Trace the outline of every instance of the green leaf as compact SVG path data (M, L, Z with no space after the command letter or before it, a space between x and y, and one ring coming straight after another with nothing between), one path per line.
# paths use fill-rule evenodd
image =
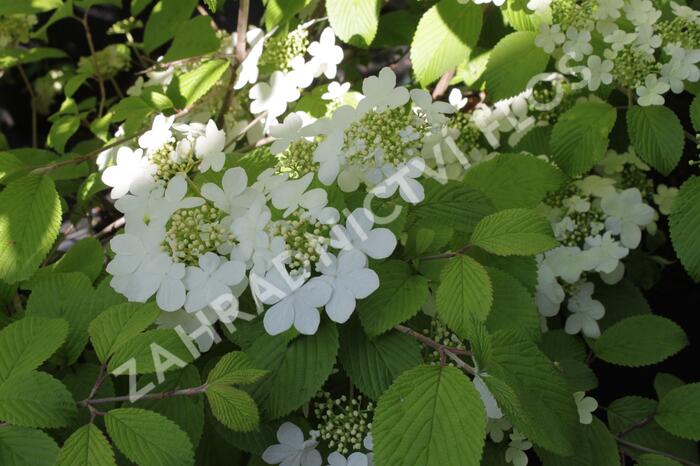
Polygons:
M150 53L173 37L183 23L188 20L197 4L197 0L160 0L154 7L145 26L144 31L143 45L146 52Z
M127 458L141 466L185 466L194 464L193 447L186 433L172 421L161 415L154 412L135 408L121 408L108 411L104 419L107 431L115 445Z
M443 184L431 180L425 184L425 200L416 206L411 207L409 213L409 220L413 223L419 222L428 226L445 225L464 233L470 233L481 219L494 211L490 201L483 193L473 188L454 181Z
M53 123L49 132L47 143L47 145L54 148L58 153L64 153L67 140L77 131L80 126L80 117L77 115L66 115L61 117Z
M516 279L507 273L496 268L488 268L488 274L491 280L493 291L493 303L486 322L486 328L491 334L499 330L520 330L534 340L538 340L541 334L540 327L540 317L533 298L526 288Z
M184 367L185 364L193 361L193 356L176 331L172 329L154 329L137 335L123 343L114 353L107 366L111 374L126 364L133 364L137 373L143 374L158 372L154 359L161 365L165 365L169 367L162 370L173 370Z
M550 56L534 44L537 33L529 31L521 31L509 34L498 42L491 52L483 77L491 100L496 101L513 96L525 90L528 84L533 77L545 70Z
M13 375L34 370L53 354L64 342L68 333L68 325L64 319L49 319L26 317L0 330L0 383Z
M148 5L152 3L153 0L132 0L130 9L131 15L135 17L139 15Z
M366 48L371 44L377 32L379 12L381 5L381 0L327 0L326 5L327 13L330 24L333 30L340 40L355 46Z
M263 370L256 369L248 357L244 352L236 351L227 354L223 356L209 373L207 379L207 383L211 385L215 384L236 385L254 383L269 373Z
M700 383L694 383L681 386L672 390L661 399L658 405L655 418L656 422L667 431L677 436L695 441L700 441Z
M595 299L599 301L604 305L605 311L604 317L598 321L600 327L603 331L612 325L628 317L639 315L646 315L651 314L651 309L644 296L640 290L628 279L626 278L614 285L608 285L601 282L595 282Z
M554 239L549 221L534 210L524 209L507 209L487 216L478 223L472 234L470 242L474 245L494 254L501 255L534 255L556 247L560 244Z
M69 324L69 331L67 341L54 357L55 361L61 364L71 364L79 357L88 341L88 325L102 308L96 299L94 290L89 279L84 274L75 272L73 273L58 273L50 275L40 281L34 286L26 307L27 315L39 317L58 318L64 318Z
M659 426L654 420L648 421L648 417L653 416L657 407L657 402L646 398L634 396L629 396L616 400L610 404L607 411L608 421L612 433L628 432L623 436L629 442L659 451L664 451L693 462L698 462L697 444L672 435ZM624 451L635 459L638 455L646 452L624 445ZM638 426L641 422L645 425Z
M160 399L146 399L142 398L135 403L133 407L141 408L159 413L174 422L187 433L195 447L200 441L204 429L205 415L204 410L205 406L203 394L186 396L179 396ZM142 387L150 383L157 385L157 390L161 392L202 386L202 382L197 367L192 364L184 368L167 374L166 379L159 383L156 375L151 374L139 378L138 386Z
M215 384L208 387L206 393L213 415L226 426L234 431L247 432L257 430L260 420L258 410L254 400L248 393L230 386L226 385Z
M0 278L9 284L29 278L38 267L50 249L58 234L61 220L61 208L60 201L52 180L47 177L28 176L12 182L0 193L0 254Z
M693 126L696 132L700 132L700 97L696 96L693 100L689 110L690 114L690 118Z
M406 466L410 465L433 466L458 465L463 466L479 466L483 448L486 418L482 401L478 393L468 378L456 368L422 365L400 375L379 401L373 422L374 456L376 463L385 466Z
M468 58L480 35L482 24L482 12L480 7L471 3L461 4L456 0L442 0L424 13L418 25L410 49L410 55L414 71L421 85L426 86L436 80L444 73L455 68Z
M556 191L566 178L561 171L551 164L534 156L522 154L499 154L492 159L478 164L467 170L463 181L468 185L478 189L488 197L496 208L500 210L511 208L536 208L548 192Z
M474 321L484 322L489 314L493 300L491 280L485 268L469 256L461 255L449 260L441 274L441 282L436 295L437 312L442 320L456 333L464 338L469 338Z
M676 167L682 156L685 140L683 128L679 119L672 110L664 106L634 106L627 111L627 123L630 140L639 157L666 176Z
M211 19L206 16L197 16L180 25L174 37L173 43L163 58L163 62L169 62L186 58L200 56L215 52L219 49L221 42L214 31L211 26Z
M686 383L681 379L671 374L660 372L655 376L654 383L654 388L656 392L658 400L662 398L668 393L672 390L679 387L684 385Z
M125 343L149 327L156 320L160 313L158 307L153 303L142 304L138 303L123 303L111 307L101 314L90 323L88 330L93 346L100 361L104 362L118 349Z
M482 369L492 376L485 377L484 381L494 395L504 413L517 429L524 434L534 443L556 454L566 456L573 453L576 438L575 429L579 425L578 417L572 393L562 375L549 359L528 339L521 333L511 330L497 332L491 336L491 353L486 365Z
M9 1L0 3L0 14L4 15L15 14L29 14L53 10L61 6L63 0L24 0L20 2Z
M587 171L598 161L603 157L608 147L608 137L614 126L617 116L615 108L605 102L583 102L577 104L562 115L553 128L551 139L552 158L563 171L572 176L578 175Z
M607 362L625 366L636 367L658 363L673 355L685 347L688 343L686 334L676 323L663 317L654 315L639 315L624 319L605 330L592 347L597 357Z
M22 287L31 288L38 282L53 273L58 273L81 272L89 278L91 282L95 280L101 272L104 265L104 252L103 247L99 241L92 237L87 237L75 243L59 260L48 266L41 268L33 275L28 284L22 284Z
M540 348L551 360L556 361L563 359L573 360L581 362L585 362L587 355L587 348L584 342L576 336L567 334L563 329L555 329L542 334L542 340L539 345Z
M663 456L652 454L646 454L640 455L637 459L637 466L682 466L681 463Z
M518 31L528 31L539 32L540 25L551 20L551 14L549 11L542 14L532 12L527 6L528 0L508 0L506 4L501 7L500 11L503 16L505 21Z
M355 386L366 395L376 401L401 373L422 363L420 344L410 337L395 331L388 332L375 338L369 338L364 332L361 326L356 321L352 322L341 327L340 352L340 359L343 367Z
M4 466L54 466L59 452L59 447L49 435L39 430L12 426L8 426L0 429L0 463Z
M219 80L229 67L230 63L225 60L207 60L194 69L183 74L175 77L169 86L167 91L167 95L178 108L184 108L193 104L208 92Z
M76 413L75 402L66 387L47 373L34 371L15 374L6 379L0 386L0 418L16 426L25 427L65 427Z
M577 429L577 441L575 444L575 453L571 456L566 457L555 455L546 451L538 449L537 453L544 466L620 466L619 454L616 442L606 425L594 416L592 424L586 425L580 425Z
M372 43L372 48L383 48L405 46L410 44L417 28L419 19L415 13L404 10L394 10L380 16L379 20L378 31Z
M669 221L671 239L675 250L681 262L688 273L696 282L700 281L700 246L698 242L700 235L700 177L692 176L681 186L679 194L674 202Z
M77 430L67 439L58 456L56 466L116 466L115 456L111 446L102 432L96 425L91 423L83 426Z
M256 384L250 387L249 391L259 406L265 418L274 419L284 416L303 405L316 394L333 370L339 345L337 330L334 324L324 320L314 336L299 336L288 344L287 335L270 336L266 335L259 338L245 352L256 367L270 371L270 375Z
M377 264L373 268L379 276L380 288L358 304L358 311L363 327L370 337L379 335L389 330L394 326L407 320L417 313L427 297L428 293L428 283L425 278L414 273L409 265L405 262L397 260L388 260Z
M54 58L66 58L66 53L59 49L43 47L33 47L28 49L15 48L7 49L2 49L2 53L0 53L0 68L7 69L20 64L28 64L43 61Z
M265 26L268 31L272 30L277 25L287 21L306 6L311 3L311 0L269 0L266 2L265 17Z
M474 248L469 250L469 255L486 267L495 267L507 273L517 279L528 291L534 295L537 283L537 263L534 257L530 256L499 256L488 253L478 248Z

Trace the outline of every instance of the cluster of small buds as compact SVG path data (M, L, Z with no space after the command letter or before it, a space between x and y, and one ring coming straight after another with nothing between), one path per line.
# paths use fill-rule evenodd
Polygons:
M308 49L309 43L309 33L307 29L302 27L298 27L287 35L280 33L266 40L264 50L259 61L259 66L281 71L286 72L291 69L291 62L295 57L304 55Z
M318 171L318 163L314 161L314 152L318 145L318 143L304 139L300 139L295 141L286 149L281 153L277 155L278 162L276 168L278 173L284 174L288 174L290 179L297 179L309 173Z
M565 31L568 27L572 26L580 29L588 26L593 20L596 3L594 0L558 0L552 2L551 5L553 24L561 24L561 29Z
M581 190L575 183L568 183L558 189L557 191L551 192L545 196L543 203L553 208L560 209L565 207L565 201L574 196L582 194Z
M611 72L615 80L625 87L633 89L643 84L647 76L657 74L661 68L661 64L655 61L653 56L648 55L640 50L632 44L628 44L618 53L614 60L614 67Z
M108 79L113 77L120 72L128 70L131 64L131 52L128 46L121 44L112 44L97 52L94 55L80 58L79 63L79 68L90 70L93 75Z
M436 318L431 321L431 329L424 329L424 333L428 334L436 342L447 347L458 349L466 349L466 348L460 337L451 331L443 322ZM428 350L429 351L425 356L426 362L431 365L436 365L440 363L441 359L439 352L436 350ZM447 361L448 366L454 366L454 363Z
M563 244L567 246L576 246L583 247L587 238L598 235L604 228L605 214L592 204L590 209L584 212L574 211L568 214L566 218L569 219L568 228L561 230L561 236L557 238Z
M529 101L528 113L538 120L536 121L552 125L557 122L560 116L574 106L576 102L577 94L571 90L570 84L564 80L560 80L555 83L548 81L539 81L533 88L532 93L532 97ZM558 92L562 92L561 101L549 108L550 104L556 100Z
M363 445L363 441L370 432L372 425L371 421L375 405L370 401L365 402L361 395L350 399L344 395L335 400L328 391L317 394L317 400L314 404L314 413L318 421L318 430L320 439L327 441L330 449L345 455L354 451L360 451Z
M344 152L352 164L375 166L378 158L384 163L398 165L420 154L423 136L429 128L427 120L418 116L409 107L399 107L380 113L372 111L367 113L358 121L353 123L348 129L345 134Z
M647 172L632 164L626 164L623 170L620 174L620 179L617 185L620 189L636 188L640 191L643 199L651 199L655 189L653 180L650 179Z
M181 209L175 212L171 218L162 247L166 251L170 254L174 261L190 265L197 265L199 257L208 252L219 252L230 249L235 239L233 232L220 222L224 216L223 212L214 207L205 204L199 207L188 209Z
M38 21L36 15L16 14L11 15L0 16L0 48L4 48L13 47L29 41L32 28Z
M33 84L36 100L37 111L41 114L48 114L56 96L62 92L64 83L65 73L61 70L50 70L47 74L36 79Z
M269 228L271 236L281 236L285 241L286 249L290 257L288 265L292 272L304 273L310 271L313 264L317 263L320 258L321 252L327 250L330 240L330 227L317 220L312 220L295 212L290 218L273 222Z
M451 126L459 131L459 135L455 141L459 149L466 153L472 149L480 146L479 141L481 137L481 132L473 123L468 113L457 112L451 121Z
M190 172L196 165L196 157L194 151L194 141L190 136L177 142L172 138L149 156L149 160L157 167L156 178L166 182L176 175Z
M684 17L678 16L669 21L661 21L655 25L655 30L659 33L666 43L677 43L682 47L688 49L696 49L700 48L700 25Z

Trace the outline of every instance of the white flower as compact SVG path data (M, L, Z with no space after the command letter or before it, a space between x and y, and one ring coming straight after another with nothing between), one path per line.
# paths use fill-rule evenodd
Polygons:
M407 202L414 204L420 203L425 197L424 187L415 179L420 177L425 169L425 161L421 158L416 157L395 167L391 165L385 165L382 170L385 179L372 188L371 192L381 199L392 197L398 188L401 197Z
M245 276L245 265L238 261L227 261L213 252L209 252L199 257L199 266L187 266L184 282L188 291L185 306L186 312L194 312L204 308L218 298L233 294L231 288L241 282Z
M573 394L573 395L577 408L579 419L580 424L591 424L593 418L592 414L598 407L598 402L594 398L585 396L585 392L580 391Z
M624 0L599 0L597 7L595 11L595 18L599 20L616 19L620 17L620 10L624 4Z
M247 175L244 169L240 167L236 167L226 170L222 179L221 187L213 183L205 183L201 189L202 196L213 202L215 207L235 217L242 215L251 204L255 198L262 198L262 195L256 191L247 189Z
M110 194L113 199L119 199L130 191L135 192L150 188L154 183L153 174L154 176L158 168L147 159L143 154L143 150L139 149L135 151L128 147L120 147L116 156L116 164L106 168L102 175L102 181L108 186L113 188Z
M601 202L601 208L608 216L605 222L606 229L616 235L620 235L620 240L623 246L632 249L636 248L639 244L641 239L641 232L640 227L644 227L653 221L654 213L654 209L643 202L640 191L636 188L630 188L618 193L610 194L603 198Z
M650 61L655 59L653 56L656 49L662 45L663 40L661 36L655 34L656 31L652 25L639 25L636 30L635 48L639 51L648 55Z
M334 82L329 83L326 92L322 94L321 98L324 100L330 100L334 101L339 100L347 93L351 86L352 85L348 82L341 84L336 81L332 81Z
M357 107L358 111L364 113L373 109L380 113L388 109L399 107L407 103L409 99L409 93L407 89L403 87L396 87L396 76L390 68L384 66L377 76L371 76L365 79L362 86L364 97L359 103Z
M328 460L328 466L372 466L367 454L362 453L358 452L351 453L347 458L338 452L334 452L329 455Z
M160 244L163 240L165 236L165 231L162 225L154 222L147 225L142 222L134 221L126 224L125 229L125 233L115 236L110 242L110 246L115 255L113 259L106 265L106 271L113 276L129 275L134 273L144 262L148 260L149 256L160 252Z
M566 32L567 39L563 46L564 52L575 60L582 60L587 55L592 54L593 48L590 43L591 39L591 35L590 31L584 30L580 31L571 25Z
M275 138L275 139L270 148L271 154L278 154L282 152L291 144L302 137L300 131L304 125L304 121L300 112L293 112L286 116L282 124L274 125L270 127L270 135Z
M271 76L268 84L264 82L255 84L249 91L249 97L253 100L250 105L250 111L254 114L258 114L264 112L268 112L268 119L273 119L282 114L286 111L288 103L295 101L301 96L294 82L288 79L282 71L274 71Z
M309 87L313 81L314 75L313 65L311 62L307 63L302 56L296 56L289 63L291 69L286 75L287 79L294 83L295 86L302 89Z
M697 81L700 76L700 69L695 65L700 59L700 50L688 50L675 44L670 44L666 46L665 51L670 55L671 59L661 67L660 74L669 83L672 91L677 94L683 92L684 88L684 80Z
M236 257L246 262L251 259L256 249L266 248L269 244L269 237L265 230L271 219L271 212L262 200L256 200L250 207L243 216L236 217L231 224L231 229L235 236L237 243L234 249Z
M469 100L467 97L463 97L461 91L457 88L453 88L450 92L448 98L449 103L457 110L464 108L467 104Z
M616 241L612 238L612 234L608 231L602 236L599 235L585 240L587 248L584 252L586 259L586 269L609 274L613 273L618 266L620 260L628 255L629 249L623 247Z
M506 462L511 463L515 466L526 466L528 463L528 457L525 451L529 450L532 446L531 442L527 441L525 436L514 430L510 435L510 441L505 453L505 458Z
M504 417L498 418L500 419L487 418L486 431L488 433L488 437L495 443L499 443L503 440L505 436L505 432L509 431L512 427L512 424Z
M583 252L578 247L572 246L561 246L545 253L544 257L544 261L551 269L555 276L560 277L566 282L572 284L578 281L585 268L585 258Z
M488 375L484 373L480 375L476 375L472 381L481 398L484 405L487 417L491 419L499 419L503 417L503 414L495 398L485 383L482 377L488 377Z
M209 120L206 126L205 134L197 138L195 144L195 152L202 160L199 166L200 172L205 172L211 168L215 172L221 171L225 162L225 155L223 151L226 141L226 135L224 131L217 128L216 124L213 120Z
M300 428L294 424L289 422L285 422L279 428L277 432L277 438L280 443L268 447L262 454L262 459L268 464L279 464L282 466L322 466L322 458L320 454L316 449L318 442L313 438L305 441L303 433Z
M558 282L555 274L546 262L540 257L538 257L539 264L535 300L539 312L542 316L551 317L558 314L560 307L566 296L564 289Z
M313 58L309 61L314 71L314 75L317 77L323 74L329 79L333 79L336 75L337 71L337 65L340 64L344 57L343 49L335 44L335 35L331 27L326 27L322 32L319 41L315 41L310 44L308 48L308 52Z
M663 78L660 80L654 75L649 74L645 80L645 84L636 88L636 92L639 97L638 100L639 105L643 106L660 105L664 104L665 100L662 95L670 90L670 86Z
M365 298L378 289L379 285L379 279L376 273L367 267L367 257L361 252L355 249L340 254L337 258L330 253L317 264L318 271L323 274L320 278L330 285L333 291L330 299L325 307L326 312L334 322L343 323L349 319L356 306L356 300Z
M172 138L172 131L170 130L175 118L174 116L166 117L160 113L154 119L151 129L140 136L138 142L140 147L144 149L149 153L155 151L161 147Z
M700 11L695 10L687 6L678 4L678 3L671 1L671 7L673 12L677 17L685 19L696 24L700 24Z
M636 25L653 25L661 17L661 11L654 8L654 6L651 0L629 0L627 4L625 4L624 9L627 19Z
M587 282L582 282L577 292L569 298L567 309L572 312L567 318L565 325L565 332L573 335L581 332L586 336L592 338L598 338L600 335L600 329L597 322L605 315L605 310L603 304L592 298L594 287L593 283Z
M314 173L308 173L304 177L294 180L288 180L273 189L271 199L274 207L284 211L283 216L287 217L298 208L301 207L312 212L317 212L327 205L327 193L323 189L317 188L306 191L313 179Z
M530 10L537 13L543 14L549 9L550 5L554 0L529 0L526 6Z
M539 28L539 32L535 39L535 44L543 49L546 53L551 54L557 47L565 42L566 38L565 34L562 32L559 24L555 24L551 26L545 23L542 23Z
M341 155L341 151L344 141L345 131L359 116L358 112L350 106L346 105L340 107L335 111L330 119L320 119L308 128L318 135L324 135L325 137L319 144L314 153L314 160L320 164L318 175L319 180L326 185L332 184L338 176L339 171L344 160Z
M634 42L638 35L634 33L628 33L621 29L616 29L615 31L609 34L604 37L604 41L609 44L611 44L611 49L616 52L619 52L624 49L625 46Z
M387 228L373 228L374 220L372 213L368 210L364 208L356 208L347 219L345 228L341 225L334 225L331 231L331 246L337 249L348 251L356 248L373 259L383 259L389 257L395 249L397 242L395 235Z
M251 47L248 52L247 56L238 68L238 74L233 88L237 90L242 88L247 84L254 84L258 79L259 72L258 67L258 62L261 55L262 55L265 35L261 29L257 28L251 28L246 34L246 40ZM235 33L232 37L234 43L234 47L237 36Z
M187 197L187 183L180 174L170 179L165 189L159 186L151 190L140 190L133 195L129 194L122 197L115 202L115 207L124 214L127 223L135 221L160 222L164 224L176 210L184 208L194 208L203 204L204 200L197 197Z
M679 193L678 188L672 187L670 188L664 184L660 184L657 188L657 192L653 196L654 201L658 206L661 213L665 215L669 215L671 213L673 204Z
M270 285L274 289L266 295L258 296L264 304L273 304L265 313L263 324L268 334L275 335L285 332L293 326L301 333L307 335L315 334L320 323L320 315L318 309L328 303L333 290L329 284L319 278L312 278L299 287L297 283L288 283L289 277L283 277L281 272L277 268L273 268L264 276L265 283L260 287L266 290Z
M615 192L614 186L615 182L612 178L606 178L596 175L590 175L576 182L577 186L582 190L584 195L591 195L599 197L602 197ZM610 167L610 164L606 165L605 173L614 173L618 170L612 169L615 171L609 171ZM613 158L611 157L607 157L602 160L605 161L617 159L622 160L621 158L617 157ZM624 161L621 161L622 165L620 165L620 172L624 167Z
M600 84L611 84L613 79L611 72L613 68L613 62L607 59L603 60L597 55L592 55L588 57L587 66L582 68L581 73L583 80L587 82L589 91L596 91L600 86Z
M455 108L449 103L438 101L433 101L432 97L427 91L420 89L412 89L410 92L411 99L420 109L426 116L429 121L434 124L443 124L449 120L444 114L450 114L455 112Z

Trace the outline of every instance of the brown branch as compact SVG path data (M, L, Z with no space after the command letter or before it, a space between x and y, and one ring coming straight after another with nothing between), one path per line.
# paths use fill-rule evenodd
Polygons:
M207 383L199 386L182 389L178 389L164 392L146 394L140 397L139 400L157 400L179 396L194 396L205 392L208 387ZM118 402L129 401L131 397L128 394L123 396L118 396L95 399L87 399L77 402L77 405L87 408L93 405Z
M460 368L473 375L476 375L476 370L456 355L458 354L467 356L472 354L471 352L464 349L451 347L437 342L426 336L418 332L403 325L395 325L394 329L411 337L422 343L424 345L437 351L440 355L441 365L444 365L446 357L448 357L454 361Z
M82 20L78 19L81 23L85 31L88 45L90 50L92 63L95 69L95 74L97 79L100 92L100 100L98 114L100 118L103 114L106 101L106 93L105 82L100 70L96 55L96 50L88 22L88 13L90 8L87 8L84 13Z
M448 87L450 82L456 73L454 68L444 73L436 85L432 93L432 98L437 99L444 95Z
M700 466L700 464L696 463L674 455L637 444L626 440L618 436L615 436L615 440L620 444L627 447L636 449L643 452L656 454L676 461L684 465L689 466Z
M237 31L236 56L240 64L244 60L247 54L246 49L246 35L248 24L249 9L250 5L250 0L239 0L239 8L237 22Z
M32 147L36 148L38 145L38 129L37 115L36 104L37 98L33 88L23 67L21 63L18 65L18 69L24 83L30 95L31 104L32 122Z
M453 252L447 252L442 254L426 256L421 257L418 259L424 261L431 260L448 259L457 256L462 255L470 249L471 245L469 244L464 246L458 250Z

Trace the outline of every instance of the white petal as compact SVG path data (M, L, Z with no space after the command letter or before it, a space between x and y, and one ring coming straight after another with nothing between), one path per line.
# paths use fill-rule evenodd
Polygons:
M297 450L303 449L304 445L304 436L302 430L294 424L290 422L285 422L277 429L277 438L280 443L291 447Z
M295 311L293 307L290 299L283 299L265 312L263 324L266 332L271 335L276 335L284 332L291 328L294 322Z
M163 282L157 292L156 299L158 306L163 310L171 312L181 308L185 302L185 288L181 280L171 279L165 279Z
M294 310L294 327L302 334L311 335L315 334L318 329L320 322L320 315L317 309L308 305L296 304Z
M352 292L343 286L337 286L333 288L333 293L330 300L325 307L326 312L332 321L339 323L345 323L350 317L356 306L356 302Z

